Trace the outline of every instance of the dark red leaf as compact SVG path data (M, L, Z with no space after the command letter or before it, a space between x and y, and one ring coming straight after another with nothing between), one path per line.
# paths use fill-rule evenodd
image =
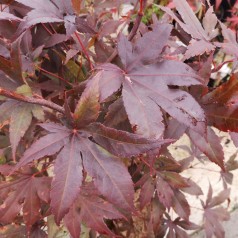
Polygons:
M107 200L114 204L118 207L128 212L134 210L133 199L134 193L133 184L131 178L127 169L121 161L101 147L91 142L82 139L82 149L83 163L85 168L88 172L95 180L95 184L100 192L107 198Z
M106 149L113 154L117 156L124 157L128 157L146 152L152 149L159 148L162 144L167 144L173 141L174 140L162 140L164 139L158 140L154 140L146 139L138 135L137 135L123 131L118 130L111 128L105 127L104 125L97 123L93 123L87 127L87 129L94 137L95 141Z
M55 219L58 224L66 213L68 212L75 199L77 198L82 181L82 176L83 178L82 172L83 168L82 167L82 159L80 155L80 149L78 146L79 142L77 137L73 136L70 141L70 142L66 144L57 157L57 159L54 165L54 170L55 176L52 182L51 195L51 202L52 212L55 216Z
M173 200L173 208L178 215L182 218L186 220L190 219L189 218L190 212L190 207L188 203L186 198L183 193L182 193L178 190L177 189L174 193Z
M160 174L157 175L156 188L158 197L160 201L165 207L170 208L172 205L172 201L174 196L174 192L167 181L164 180L163 177L160 176Z
M201 151L207 156L209 160L219 165L222 170L225 170L224 163L224 154L223 149L220 143L220 139L210 127L208 127L207 130L207 138L206 135L202 136L195 132L196 131L188 130L187 133L188 135L191 140L199 149Z
M5 196L1 198L4 202L0 209L0 221L3 223L9 223L15 218L23 207L23 216L25 223L29 226L33 225L41 216L39 211L41 207L41 201L49 202L49 185L52 180L48 177L35 177L31 176L23 176L17 180L10 182L2 182L0 185L1 190L6 192Z
M112 205L98 196L99 195L92 183L83 186L80 193L78 198L69 212L64 218L64 222L73 238L78 238L80 234L80 226L81 222L86 223L87 226L101 233L107 234L113 236L113 232L107 227L104 221L104 218L113 219L121 218L124 216L118 212Z
M74 112L73 116L76 121L77 125L77 127L84 127L92 122L95 122L99 114L100 107L99 100L99 81L94 77L94 81L89 81L82 95L81 96L79 101Z

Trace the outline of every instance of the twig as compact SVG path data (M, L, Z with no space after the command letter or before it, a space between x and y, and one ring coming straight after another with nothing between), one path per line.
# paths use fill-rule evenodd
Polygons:
M75 31L75 35L79 43L82 48L83 52L85 55L89 63L90 69L93 70L92 62L91 61L88 53L82 42L78 33L76 32Z
M63 78L57 75L42 68L36 65L34 66L39 69L39 70L48 74L54 77L59 79L67 84L71 86L73 86L70 82Z
M65 112L64 108L50 101L43 99L37 99L32 97L28 97L20 94L14 93L16 92L6 90L2 88L0 88L0 95L2 95L9 98L19 101L25 102L28 103L35 104L47 107L57 111L63 114L65 114Z
M144 9L146 5L147 0L140 0L140 8L137 15L134 25L128 37L128 40L131 41L134 37L135 36L140 24L144 13ZM107 63L111 62L116 56L117 56L118 52L116 48L115 49L109 58L108 57Z

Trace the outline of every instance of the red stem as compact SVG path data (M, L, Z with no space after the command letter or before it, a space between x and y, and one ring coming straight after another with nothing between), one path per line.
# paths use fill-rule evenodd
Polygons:
M212 70L212 73L219 71L225 64L229 63L233 63L235 59L231 59L233 60L228 60L219 65L215 68Z
M75 31L75 35L84 53L89 63L90 69L93 70L93 67L88 53L82 42L78 33L76 32Z
M144 12L144 8L146 5L147 0L140 0L140 6L138 14L133 27L128 37L128 40L131 41L134 37L135 36L140 24L144 13L142 12ZM118 53L116 48L108 59L107 62L107 63L111 62L117 55Z
M42 68L36 65L36 66L39 70L44 72L52 76L57 78L71 86L74 86L72 84L65 79L57 75Z
M32 97L28 97L20 94L14 93L16 92L6 90L2 88L0 88L0 95L2 95L6 97L11 98L15 100L24 102L28 103L35 104L47 107L57 111L63 114L65 114L65 112L64 108L50 101L43 99L37 99Z

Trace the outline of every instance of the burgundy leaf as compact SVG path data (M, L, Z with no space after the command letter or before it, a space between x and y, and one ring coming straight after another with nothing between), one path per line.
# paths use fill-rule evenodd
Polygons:
M211 39L212 39L217 36L218 32L217 28L216 30L215 28L217 24L218 20L216 15L213 10L213 6L211 6L207 11L204 17L203 18L203 26L207 34L210 38Z
M135 112L141 112L141 105L144 104L145 108L149 108L155 103L180 122L188 126L194 130L200 133L204 131L205 119L204 113L196 101L187 92L177 89L170 89L168 85L184 86L200 84L196 78L198 78L190 68L179 62L167 61L163 61L157 64L141 67L132 72L127 76L126 76L123 88L123 99L129 84L131 87L131 95L137 95L137 103L131 107L131 104L127 105L127 100L124 103L129 119L133 118L137 121L142 115ZM154 117L161 118L161 112L159 109L154 112ZM144 126L147 122L136 125L139 127ZM153 127L154 130L158 130L157 127ZM173 67L173 72L169 71ZM140 102L142 98L144 101ZM176 78L176 81L172 80ZM147 99L145 103L145 98Z
M113 236L114 234L109 229L104 222L104 218L113 219L121 218L124 216L118 212L111 204L99 197L99 195L92 183L83 186L79 195L73 206L65 217L64 222L73 238L78 238L80 234L81 227L80 226L81 222L86 223L88 227L89 227L101 233L106 234Z
M186 25L186 30L190 31L186 33L192 34L191 35L195 38L200 39L204 39L208 40L209 39L201 24L198 19L194 13L186 0L173 0L175 6L183 20Z
M117 156L122 157L131 157L131 156L140 154L148 151L152 149L159 148L162 144L167 144L173 141L168 139L166 140L160 139L162 140L154 140L146 139L138 135L137 135L123 131L118 130L111 128L106 127L103 125L99 123L93 123L87 127L87 131L88 131L94 136L94 140L99 144L109 151L111 153Z
M23 216L25 223L29 226L33 225L40 217L39 210L41 206L40 201L49 202L49 186L51 179L47 177L35 177L31 176L23 176L17 180L10 182L2 182L0 185L1 192L6 191L6 196L1 198L4 202L0 209L0 221L3 223L8 223L12 221L17 215L23 207ZM9 192L12 190L11 194Z
M58 224L66 213L68 212L75 199L77 198L82 181L82 163L81 159L80 150L78 146L79 142L76 136L73 136L68 144L66 144L57 157L56 161L54 165L54 170L55 176L52 182L51 195L51 203L52 213L55 215L55 219Z
M229 131L238 132L238 111L237 104L225 105L213 104L209 104L204 106L203 107L206 113L208 120L208 124L217 128L223 131Z
M136 185L139 186L141 186L140 196L139 199L140 203L140 207L143 208L148 204L150 203L153 196L153 195L155 188L154 183L150 175L148 174L146 174L138 181Z
M188 203L186 198L183 193L182 193L178 190L174 192L173 201L173 208L178 215L182 218L186 220L190 219L189 218L190 212L190 207Z
M11 121L9 130L10 134L10 139L12 147L12 152L14 160L15 160L15 156L16 150L20 140L24 135L26 131L29 127L31 123L32 120L31 105L27 104L22 104L18 106L20 107L15 108L11 115Z
M63 22L63 16L60 12L55 4L50 1L46 0L42 0L41 2L34 0L30 1L26 0L17 0L17 2L21 3L31 8L32 8L32 10L28 12L28 13L24 20L20 25L18 31L20 33L24 30L34 25L39 23L58 22Z
M206 235L206 237L211 238L213 237L213 235L218 238L223 238L225 237L225 233L223 228L220 222L229 220L229 214L226 209L225 209L221 207L217 207L217 208L210 209L212 208L207 208L204 212L204 227Z
M174 194L174 192L167 181L164 180L163 177L159 176L161 175L159 173L157 176L156 188L158 197L160 201L165 207L170 208L172 206L172 202Z
M187 131L187 133L192 142L198 147L200 151L201 151L207 156L209 160L217 164L223 170L225 170L224 163L224 154L223 149L220 143L220 139L210 127L208 127L207 130L207 138L205 135L203 136L200 135L194 131L190 130Z
M119 68L116 66L112 64L104 64L98 67L99 70L100 68L100 72L99 72L91 79L94 80L98 80L99 78L100 99L100 102L102 102L110 96L115 92L119 90L121 86L121 83L124 77L123 76L123 71Z
M169 185L174 188L185 188L189 186L185 178L184 178L178 173L170 171L161 171L160 173L159 171L160 177L161 177L167 182L168 182Z
M184 59L185 60L195 56L201 55L205 53L209 53L214 50L215 50L215 46L212 44L204 40L191 40L187 48L187 50L185 54Z
M142 38L139 39L133 47L132 47L131 43L127 40L125 36L121 36L118 42L118 47L119 55L121 59L126 70L127 71L131 71L134 67L138 67L139 65L152 62L160 57L162 50L166 44L170 35L171 29L172 31L172 26L168 24L157 24L153 27L153 31L145 33ZM158 40L158 36L161 36L159 42ZM150 44L147 44L149 40Z
M128 212L134 210L133 201L133 193L134 195L133 184L131 178L126 168L122 162L117 158L109 153L101 147L89 141L83 140L82 143L82 149L83 163L85 168L88 172L95 180L95 184L100 192L107 198L107 200L114 204L120 208Z
M54 133L46 135L47 136L42 137L34 143L32 145L29 149L26 150L21 159L17 164L14 169L14 171L27 164L33 161L41 158L45 156L53 155L61 149L67 141L70 135L67 131L59 131L58 133Z
M135 84L133 85L126 79L123 85L123 93L122 91L123 100L131 125L136 128L136 133L143 136L147 138L152 138L157 139L162 136L164 130L164 126L162 122L163 118L162 117L162 113L158 105L150 98L146 95L140 94L140 86Z
M108 127L111 127L118 128L116 127L127 120L127 116L123 103L122 98L120 98L117 100L109 106L108 111L105 117L105 120L104 125Z
M100 108L99 99L99 84L98 86L99 81L94 77L94 81L89 81L82 95L81 96L79 101L74 112L73 116L76 121L78 127L84 127L92 122L96 121L97 117L98 117Z

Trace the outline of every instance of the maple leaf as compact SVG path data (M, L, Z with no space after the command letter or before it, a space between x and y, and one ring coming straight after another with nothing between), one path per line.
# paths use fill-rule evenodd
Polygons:
M208 119L208 124L216 127L221 130L226 131L232 131L237 132L237 128L238 122L237 117L238 113L237 106L237 90L238 86L237 81L237 74L233 74L227 82L221 85L212 91L203 96L201 102Z
M222 105L226 104L227 105L236 103L238 98L238 85L237 74L233 74L229 79L229 80L218 87L216 88L212 91L203 96L202 100L203 104L218 103Z
M199 150L203 152L208 158L211 161L217 164L223 171L225 170L224 163L224 154L223 149L220 143L220 139L210 127L208 127L207 130L207 136L202 136L195 132L191 130L189 130L188 129L187 134L193 143L193 144L197 146Z
M173 204L172 206L174 210L179 216L180 217L186 220L190 219L189 218L190 212L190 207L186 198L184 194L178 190L175 190L174 193L172 204Z
M203 19L203 27L189 5L186 0L173 0L174 4L180 15L183 20L182 22L168 7L163 7L161 6L159 7L177 21L184 31L191 35L193 39L192 38L187 48L184 58L184 60L195 56L204 54L206 52L208 53L215 50L215 45L210 42L218 33L218 30L215 28L218 20L216 16L213 12L213 7L210 7L207 11Z
M59 154L58 153L57 159L54 165L54 172L55 176L52 182L51 195L51 202L52 212L55 216L56 222L59 223L63 216L68 212L69 208L72 204L76 198L79 192L82 181L82 176L83 178L82 171L83 171L81 158L80 157L80 151L78 147L77 140L74 135L71 140L70 143L66 144Z
M93 81L89 81L83 93L80 98L79 102L76 106L74 113L74 118L77 124L77 127L82 127L91 123L92 122L96 121L98 117L100 108L99 99L99 89L98 80L93 79L95 80Z
M224 42L220 43L219 42L215 43L217 45L215 46L221 47L222 50L226 53L230 55L234 55L237 59L238 57L238 48L236 39L236 35L235 34L231 29L227 28L227 26L221 22L219 22L222 30L222 34L224 38Z
M225 233L223 228L220 222L229 220L229 214L227 210L221 206L217 207L218 205L222 204L225 200L229 199L230 191L230 189L225 189L216 196L212 198L212 193L213 193L211 185L210 184L206 202L206 204L202 203L204 210L204 226L205 232L207 237L210 238L214 235L221 238L225 237Z
M124 65L124 71L113 65L105 64L100 66L102 77L99 82L100 93L103 100L119 89L122 83L122 95L125 108L132 126L137 128L136 132L146 137L159 138L162 134L164 130L164 126L162 122L163 118L160 107L174 117L180 122L199 132L204 131L205 119L204 113L195 100L187 92L177 89L172 89L168 86L187 86L200 84L198 75L188 66L182 63L175 61L165 60L152 64L144 64L157 59L160 56L152 53L151 58L146 52L149 46L144 39L147 39L147 34L150 34L150 37L156 37L159 30L147 33L133 46L124 36L121 36L118 42L118 47L119 55ZM103 87L110 78L110 83L114 83L114 87L109 93L107 88ZM159 45L152 42L158 55L162 51L163 45ZM162 44L168 39L169 34L165 34ZM155 29L160 29L160 26L164 29L164 25L160 25ZM171 67L174 70L171 72ZM150 49L152 48L150 44Z
M9 128L10 136L10 140L12 148L12 153L14 160L15 158L16 150L21 138L22 138L29 127L31 123L32 119L33 116L41 120L43 119L43 112L41 107L36 105L32 105L27 103L20 102L13 100L7 100L7 101L0 105L0 112L1 114L0 119L0 123L2 123L7 120L10 119L10 130Z
M93 183L87 183L82 186L79 194L77 199L74 203L68 214L64 217L64 222L66 226L69 230L73 238L77 238L80 234L81 228L80 224L83 222L89 227L103 234L107 234L113 236L113 232L107 227L104 221L104 218L110 219L114 219L123 218L124 216L118 211L115 208L112 204L104 200L103 198L99 197L99 194Z
M201 227L189 221L185 220L181 220L181 218L180 217L173 220L167 215L167 219L165 219L165 231L167 228L168 232L166 237L168 238L172 238L176 237L181 238L189 238L188 234L184 231L187 230L196 230L200 228Z
M162 144L171 142L171 140L148 140L140 137L140 136L106 127L99 123L94 122L97 118L99 107L96 81L89 81L77 105L73 116L77 121L77 127L74 129L69 129L59 124L51 123L44 123L39 125L50 133L42 137L34 143L26 150L21 159L14 169L15 170L33 161L43 157L53 155L60 151L56 158L54 166L55 177L52 183L51 198L51 203L52 211L55 216L57 225L68 211L79 193L82 182L82 174L83 168L92 176L98 189L106 198L110 202L127 212L133 211L133 184L130 176L126 168L116 155L131 156L145 152L153 148L161 146ZM87 110L88 105L92 106L92 110ZM70 198L66 195L71 194ZM111 154L107 151L114 152Z
M29 226L33 225L40 217L41 215L39 211L41 207L41 202L49 203L49 190L51 178L47 177L35 177L31 174L27 174L29 175L24 175L12 181L6 182L1 182L0 187L1 191L2 191L0 195L3 202L0 207L0 221L3 223L10 223L15 218L23 207L23 216L25 223Z
M164 207L169 208L173 205L173 201L174 193L175 189L180 188L184 188L189 186L185 179L178 174L179 173L168 171L157 171L154 180L150 174L146 174L138 181L136 185L141 186L140 199L139 197L140 202L140 206L143 208L144 206L150 202L153 196L156 187L156 189L158 198L161 203Z

